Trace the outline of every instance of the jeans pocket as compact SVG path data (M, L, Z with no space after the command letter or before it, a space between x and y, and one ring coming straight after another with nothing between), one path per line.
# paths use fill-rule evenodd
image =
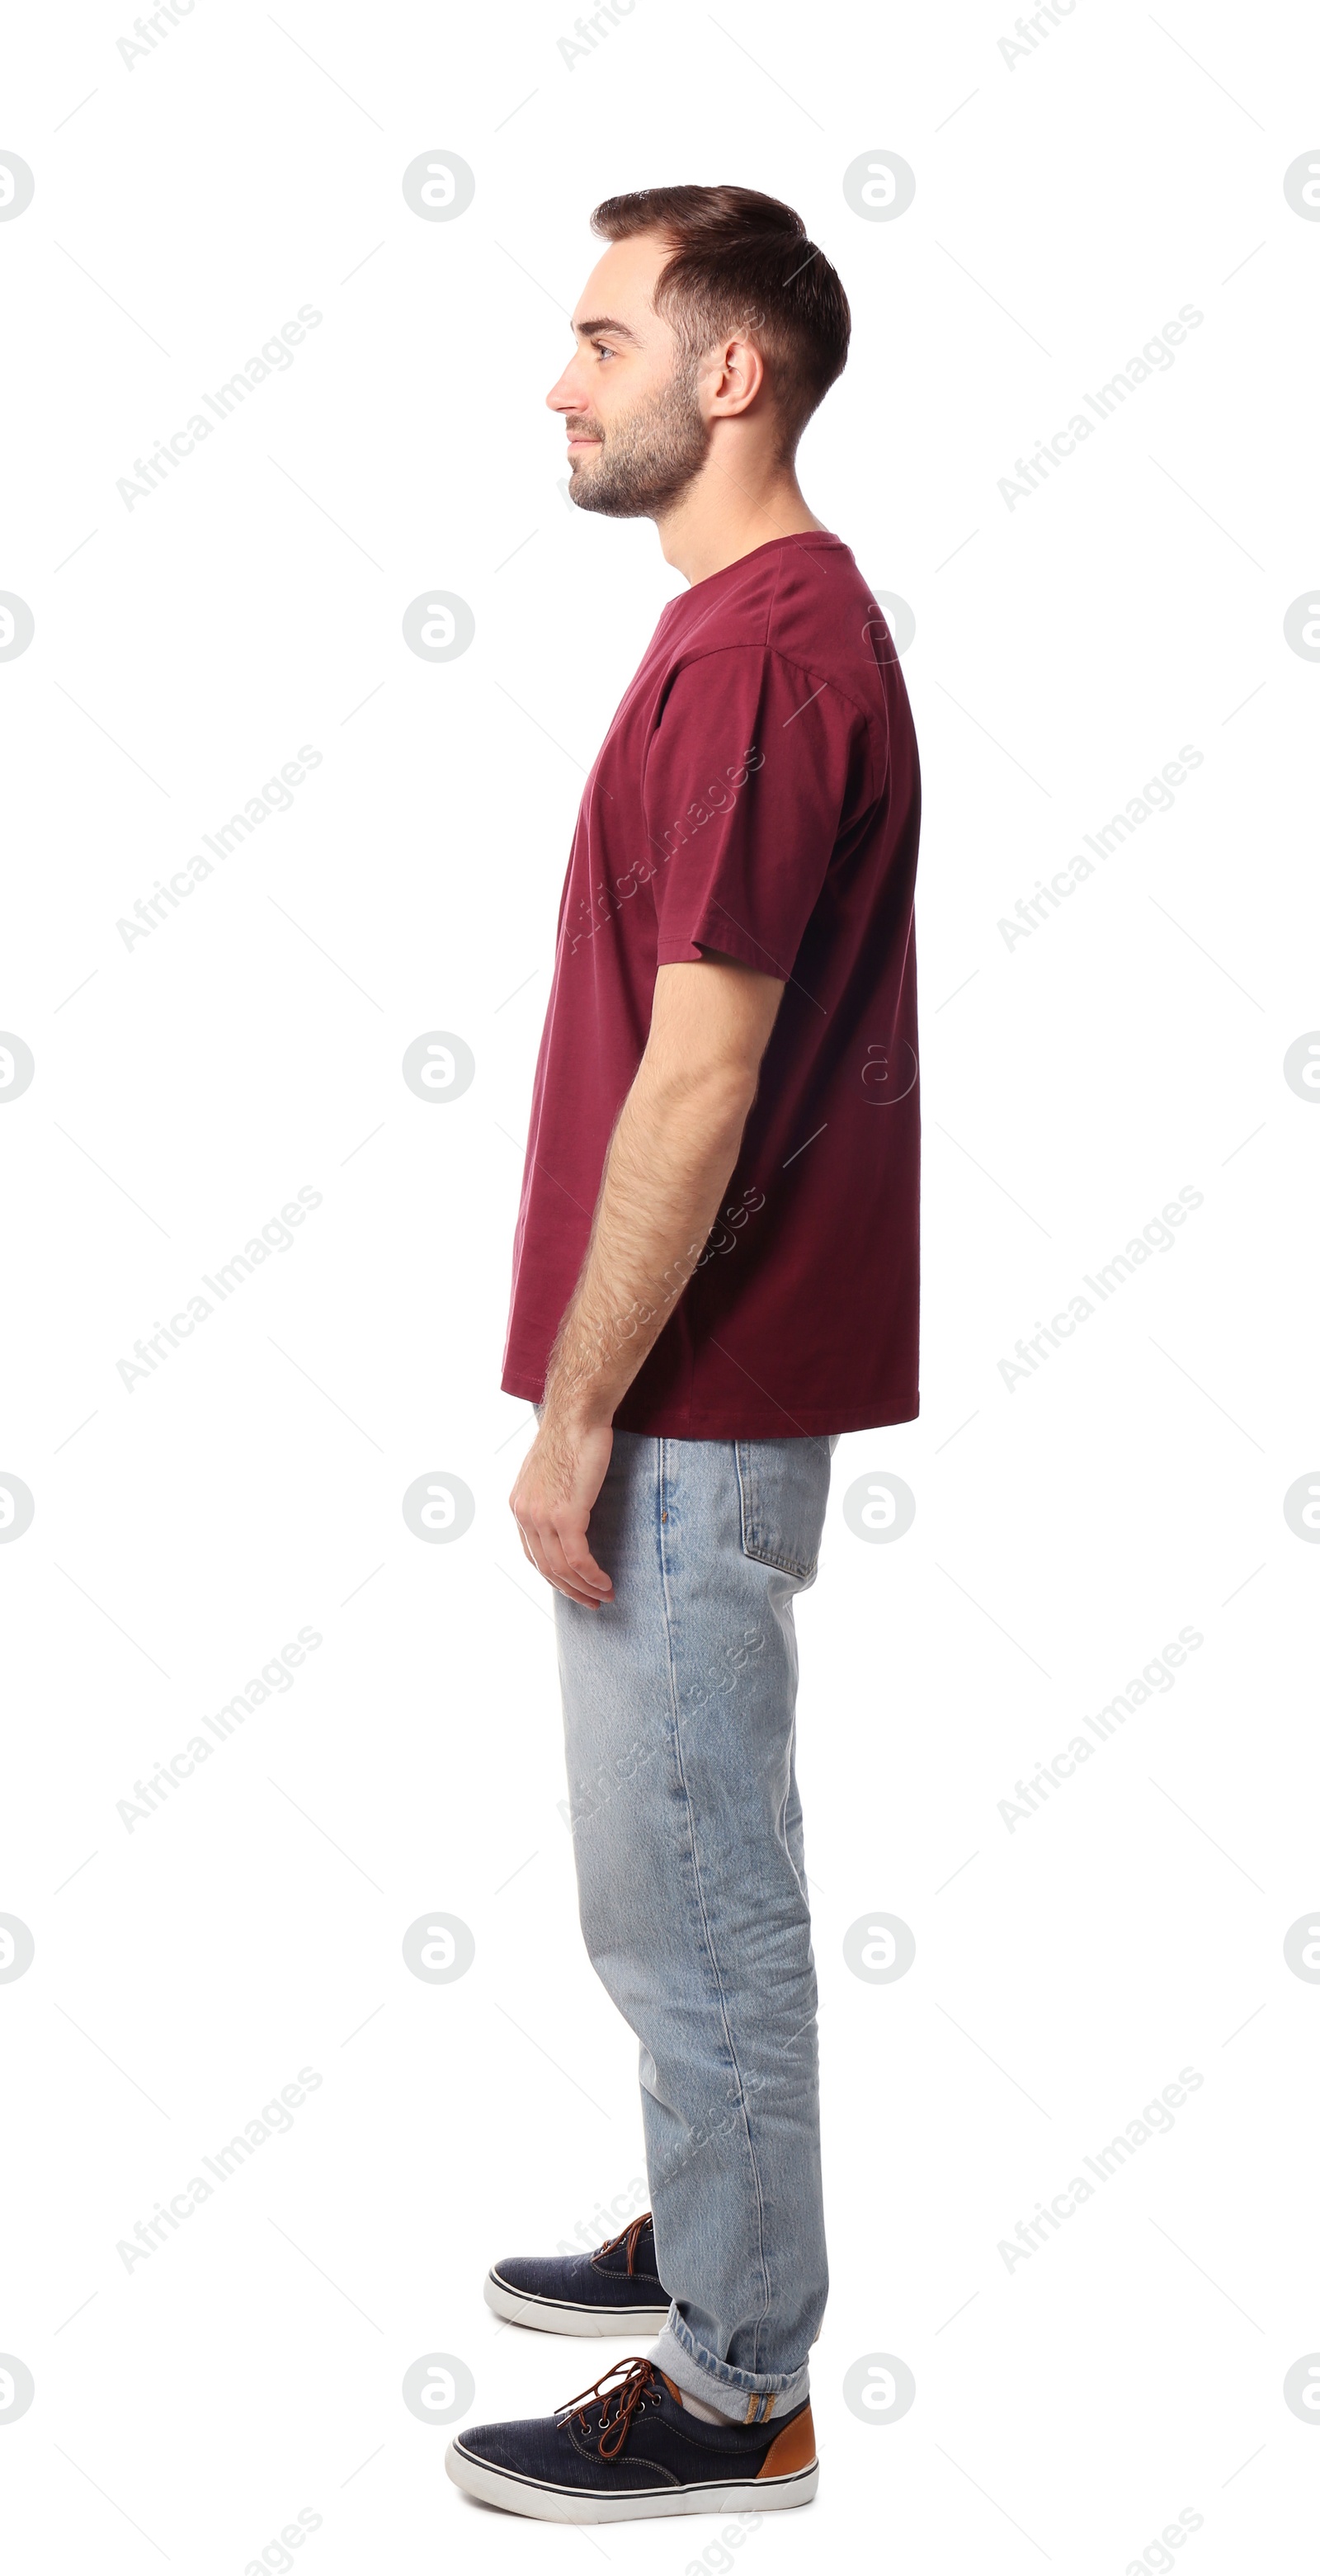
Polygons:
M833 1442L823 1437L809 1436L786 1440L735 1441L734 1448L740 1500L742 1553L788 1575L801 1584L810 1584L816 1575L829 1483Z

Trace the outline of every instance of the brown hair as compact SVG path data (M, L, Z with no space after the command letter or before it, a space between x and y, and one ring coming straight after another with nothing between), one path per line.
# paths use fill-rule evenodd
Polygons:
M674 245L655 288L655 309L670 321L689 360L701 353L723 334L747 327L769 364L770 394L783 426L785 454L791 457L807 421L846 363L851 325L848 301L840 279L792 208L759 192L739 187L689 185L646 189L606 199L591 214L592 230L610 243L655 230Z

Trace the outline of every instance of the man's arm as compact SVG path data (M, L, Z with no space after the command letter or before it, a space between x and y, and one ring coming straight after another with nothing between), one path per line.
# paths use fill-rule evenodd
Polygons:
M586 1260L551 1353L541 1424L510 1497L527 1557L557 1590L593 1608L612 1597L612 1583L590 1554L585 1530L610 1460L613 1413L668 1320L699 1260L734 1164L783 988L780 981L730 959L710 958L658 968L648 1042L609 1146Z

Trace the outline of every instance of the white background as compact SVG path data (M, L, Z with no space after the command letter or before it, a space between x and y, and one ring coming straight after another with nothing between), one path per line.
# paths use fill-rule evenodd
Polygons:
M35 640L0 670L7 800L4 1024L33 1049L36 1079L0 1113L9 1249L5 1454L37 1512L0 1560L8 1648L0 1905L32 1928L35 1962L0 1992L7 2074L1 2346L34 2374L35 2402L0 2432L16 2567L241 2572L304 2506L310 2569L732 2564L719 2523L534 2528L460 2500L399 2384L419 2355L457 2355L477 2384L471 2419L546 2411L614 2356L496 2327L480 2297L490 2259L599 2235L643 2172L632 2041L589 1972L576 1925L550 1621L504 1508L528 1413L497 1390L513 1218L559 887L582 777L675 579L648 525L589 521L564 504L562 439L545 412L603 194L669 180L737 180L789 198L842 273L855 313L854 355L802 449L809 500L917 622L906 664L926 780L919 909L925 1131L922 1419L840 1443L820 1582L802 1605L801 1770L816 1913L833 2296L812 2367L823 2476L817 2505L737 2536L757 2571L874 2551L904 2570L1125 2570L1185 2506L1204 2517L1181 2553L1200 2574L1297 2561L1320 2433L1284 2405L1284 2371L1320 2344L1314 2229L1316 1989L1284 1964L1283 1935L1316 1901L1316 1751L1304 1642L1318 1559L1284 1522L1283 1493L1316 1465L1312 1105L1283 1080L1284 1049L1320 1021L1309 764L1320 671L1284 641L1284 612L1314 578L1315 271L1320 232L1284 202L1283 170L1315 144L1316 31L1302 13L1087 0L1009 67L1007 11L639 6L569 69L552 10L201 4L129 70L109 5L13 21L1 141L36 172L33 204L1 230L10 504L0 583L32 606ZM131 1833L116 1805L305 1624L324 1640L283 1694ZM1011 1832L998 1802L1187 1624L1205 1644L1084 1770ZM324 2079L294 2123L131 2273L115 2248L306 2065ZM1056 916L1011 950L995 925L1188 743L1203 765ZM245 847L131 950L114 925L306 743L323 764ZM115 486L307 302L324 317L283 371L131 511ZM1011 2272L996 2247L1188 2065L1204 2077L1175 2124ZM1041 489L1009 511L996 484L1189 302L1204 324ZM115 1366L304 1185L324 1200L295 1237L130 1394ZM1010 1394L997 1364L1186 1186L1205 1203L1077 1335ZM427 1105L400 1078L405 1045L436 1028L464 1036L478 1069L462 1099ZM438 667L408 652L400 620L429 584L471 603L475 643ZM408 1974L403 1931L435 1907L472 1927L476 1964L444 1987ZM843 1933L877 1907L912 1925L916 1965L889 1987L848 1971ZM908 1481L918 1513L897 1545L854 1538L840 1499L869 1470ZM918 2393L902 2422L861 2421L842 2401L845 2370L874 2352L905 2359ZM428 1470L462 1478L477 1516L459 1544L419 1544L400 1498ZM429 150L461 153L478 185L461 219L419 221L400 175ZM882 148L913 165L916 202L894 223L854 214L841 174Z

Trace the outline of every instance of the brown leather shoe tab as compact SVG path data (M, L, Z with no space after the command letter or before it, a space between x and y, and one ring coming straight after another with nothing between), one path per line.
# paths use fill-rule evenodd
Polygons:
M757 2475L758 2480L792 2474L811 2466L817 2457L810 2403L780 2432L771 2444L765 2460Z

